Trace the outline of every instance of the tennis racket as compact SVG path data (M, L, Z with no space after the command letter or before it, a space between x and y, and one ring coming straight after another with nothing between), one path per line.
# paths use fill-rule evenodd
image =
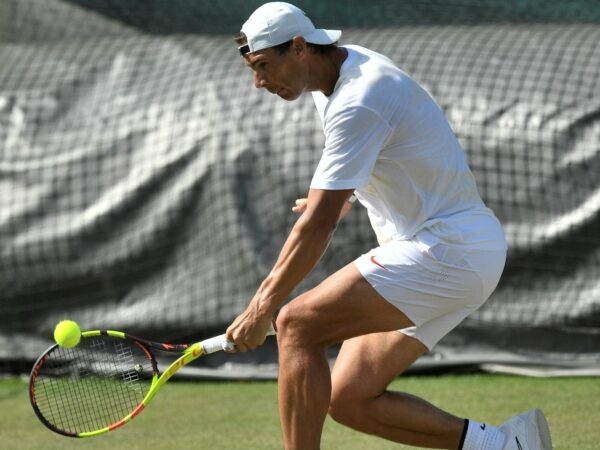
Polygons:
M153 342L118 331L106 330L83 331L80 343L72 348L63 348L56 344L52 346L38 358L31 372L29 390L31 404L37 416L44 425L54 432L71 437L87 437L96 436L117 429L138 415L149 403L161 387L180 369L201 356L223 350L233 350L233 344L222 335L191 344L169 344ZM156 359L152 353L157 350L181 355L160 375ZM272 335L276 332L271 328L268 334Z

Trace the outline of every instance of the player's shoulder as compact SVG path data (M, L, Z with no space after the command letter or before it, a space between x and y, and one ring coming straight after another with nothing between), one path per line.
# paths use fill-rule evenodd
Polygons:
M373 50L357 45L348 45L344 46L348 53L347 62L343 67L350 73L355 76L361 75L365 77L372 76L408 76L391 59L384 55Z
M407 95L409 90L415 88L413 80L387 57L374 51L355 45L344 46L348 51L348 59L342 70L340 83L339 102L347 104L365 104L370 105L399 100Z

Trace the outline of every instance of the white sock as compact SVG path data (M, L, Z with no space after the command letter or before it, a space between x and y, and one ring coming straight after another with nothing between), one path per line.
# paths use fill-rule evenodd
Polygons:
M496 427L487 424L481 423L467 419L468 423L461 450L502 450L503 448L505 438L504 434Z

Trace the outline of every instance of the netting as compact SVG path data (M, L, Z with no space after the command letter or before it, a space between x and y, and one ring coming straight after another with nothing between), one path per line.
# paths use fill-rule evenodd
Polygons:
M243 65L230 37L260 1L191 2L14 0L0 3L0 343L0 359L33 358L47 345L56 320L69 316L86 328L121 329L160 341L186 341L222 331L244 307L273 262L295 218L290 209L295 199L305 195L324 140L310 96L289 104L253 88L250 73ZM438 352L452 356L458 347L489 359L543 360L571 364L600 361L600 86L600 8L596 2L464 1L456 2L347 2L299 1L319 26L344 27L343 43L360 44L385 54L429 89L445 111L465 149L483 197L503 222L510 246L508 264L499 287L487 304L440 343ZM356 207L338 229L326 256L295 293L301 292L376 244L365 213Z

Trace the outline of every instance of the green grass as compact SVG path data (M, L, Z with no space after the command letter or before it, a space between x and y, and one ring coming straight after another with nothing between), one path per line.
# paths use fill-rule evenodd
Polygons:
M83 439L66 438L50 432L38 422L29 404L26 382L18 379L0 380L0 447L9 450L125 449L129 450L166 449L207 449L216 450L281 449L281 435L278 421L276 383L270 382L169 382L143 413L121 429L99 437ZM540 379L509 376L478 374L474 375L402 377L393 382L392 388L416 394L457 415L499 424L515 413L524 411L537 406L543 409L549 420L555 446L559 450L597 450L600 440L600 378L572 378ZM349 430L327 419L321 448L336 450L387 450L408 448Z

